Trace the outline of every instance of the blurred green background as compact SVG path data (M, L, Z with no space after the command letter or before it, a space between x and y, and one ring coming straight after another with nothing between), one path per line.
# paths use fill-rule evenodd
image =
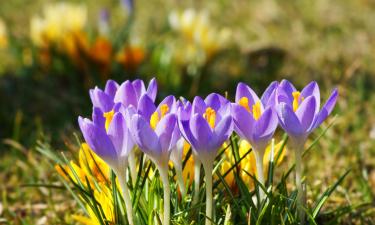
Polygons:
M311 0L289 1L271 0L163 1L136 0L132 1L103 0L93 1L67 1L62 2L42 0L0 1L0 72L0 153L1 157L0 180L10 180L9 184L0 185L3 194L2 205L7 210L5 218L15 218L13 222L31 215L42 215L46 212L63 213L50 205L35 213L31 208L16 210L20 203L36 204L44 201L42 196L50 195L50 191L42 190L30 193L24 189L17 189L15 185L49 180L54 171L46 172L43 168L35 168L39 157L31 151L38 140L46 140L59 149L68 149L74 138L78 115L87 115L91 112L88 90L96 86L102 87L107 79L114 79L121 82L127 79L141 78L147 82L153 77L157 78L159 86L159 98L172 94L189 98L214 92L227 94L232 100L237 82L244 81L260 93L273 80L289 79L301 88L313 79L318 81L325 100L333 87L339 87L340 97L335 113L339 114L334 126L312 154L307 171L316 171L309 179L317 189L328 184L330 179L350 167L354 170L342 189L342 195L354 202L374 202L375 178L375 93L375 2L370 0ZM36 176L30 177L23 172L32 167ZM332 204L341 204L342 198ZM0 217L5 213L0 209Z

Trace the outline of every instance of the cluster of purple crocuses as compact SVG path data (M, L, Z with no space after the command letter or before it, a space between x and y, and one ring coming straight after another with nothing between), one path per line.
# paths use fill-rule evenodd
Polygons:
M192 149L195 165L195 179L193 203L199 191L199 172L202 164L205 173L206 195L206 225L211 224L212 212L212 172L216 153L235 131L241 139L247 140L251 145L256 157L257 178L260 183L264 184L262 161L265 150L279 124L288 135L291 147L295 149L296 159L296 181L301 202L303 205L303 191L301 179L301 157L304 144L309 134L323 122L332 111L336 102L338 94L336 88L321 109L319 85L315 82L311 82L299 92L289 81L285 80L271 83L260 98L249 86L243 83L238 84L234 103L219 94L214 93L209 95L204 99L197 96L190 102L184 99L177 99L173 96L168 96L156 106L157 87L156 80L152 79L147 88L142 80L126 81L120 85L114 81L108 80L104 90L97 88L90 90L90 95L93 105L92 119L78 117L79 125L85 140L92 150L106 162L113 170L117 176L122 189L129 223L134 224L131 201L126 179L127 169L135 170L133 150L137 147L142 151L153 161L159 172L164 188L164 225L169 225L170 219L170 188L168 176L168 163L171 158L177 170L182 170L182 150L184 140L188 142ZM182 196L186 195L182 178L178 179ZM265 198L264 191L260 189L261 200ZM131 177L135 180L135 171L130 171Z

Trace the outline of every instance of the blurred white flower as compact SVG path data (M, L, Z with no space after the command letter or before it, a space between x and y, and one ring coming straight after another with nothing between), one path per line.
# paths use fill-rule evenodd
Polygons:
M187 61L192 58L203 55L203 61L205 61L218 51L226 47L230 38L231 34L230 30L226 28L220 29L215 28L210 22L209 17L207 11L196 11L193 9L187 9L181 12L174 11L170 13L169 18L169 23L172 29L180 33L186 42L184 42L185 46L188 46L186 57L188 58Z
M51 42L58 42L62 40L65 36L75 32L79 32L83 30L86 24L87 20L87 9L85 5L81 5L63 2L51 4L45 6L43 10L42 17L36 16L31 19L30 28L30 35L33 42L35 44L38 46L42 46Z
M0 49L2 49L6 47L7 47L8 43L7 33L7 29L5 24L3 20L1 18L0 21Z

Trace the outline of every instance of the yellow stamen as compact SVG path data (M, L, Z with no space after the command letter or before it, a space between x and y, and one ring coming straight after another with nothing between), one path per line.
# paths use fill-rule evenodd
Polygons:
M300 104L304 99L305 98L301 97L301 93L298 91L296 91L292 93L293 99L293 111L296 111L298 108Z
M210 107L209 106L206 110L206 111L203 115L203 116L207 121L211 127L212 128L216 127L215 126L216 114L215 110Z
M262 112L261 111L261 105L260 101L258 101L253 105L252 110L254 119L257 120L260 118Z
M155 130L157 125L161 119L162 118L169 112L169 108L167 104L164 104L160 106L160 112L161 116L160 117L158 111L155 111L151 116L150 120L150 124L151 128Z
M239 101L239 105L243 106L248 112L251 112L249 105L249 102L247 97L242 97Z
M150 120L150 124L151 128L155 130L157 125L160 120L159 115L157 111L155 111L151 116Z
M110 111L105 113L103 113L103 117L106 119L105 124L105 128L108 132L109 126L113 118L114 114L114 110Z
M169 108L167 104L163 104L162 106L161 104L160 110L162 119L164 117L167 112L168 114Z

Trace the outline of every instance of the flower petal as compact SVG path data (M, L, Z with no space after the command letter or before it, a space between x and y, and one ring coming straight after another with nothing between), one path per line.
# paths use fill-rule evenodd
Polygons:
M259 97L256 94L249 86L244 83L240 82L237 86L236 93L236 99L235 97L236 103L240 103L239 102L242 97L247 97L249 102L249 106L250 108L258 101L260 101Z
M253 117L244 107L237 104L232 104L232 115L234 124L234 128L236 132L241 138L245 139L250 140L253 132L253 128L255 123L255 121Z
M176 100L174 96L172 95L170 95L168 96L162 100L162 101L158 106L156 110L158 111L159 115L161 115L160 107L165 104L166 105L170 108L169 109L168 113L169 113L173 112L172 113L176 112Z
M121 84L116 93L114 100L115 103L119 102L123 104L125 106L134 105L132 106L137 107L138 105L138 101L137 94L131 82L129 81L125 81L125 82Z
M142 95L146 93L146 90L143 80L137 79L132 82L132 85L136 94L138 101Z
M190 113L188 113L182 108L181 107L178 111L178 123L180 131L185 140L194 148L195 150L198 145L197 141L193 135L190 129L190 120L189 122L190 117Z
M316 106L315 114L317 114L319 110L320 104L320 92L319 87L316 81L312 81L306 86L304 88L301 92L301 96L305 98L305 99L310 96L314 96L316 101Z
M177 122L177 119L175 114L167 114L167 115L163 117L157 125L155 131L156 135L158 136L162 151L165 152L171 150L169 147L172 145L173 148L177 141L177 139L172 140L172 138L173 133ZM175 142L171 144L171 141Z
M297 136L304 135L304 132L298 118L295 114L292 108L287 104L282 102L277 107L277 112L280 126L289 134L287 135Z
M119 86L119 85L116 81L112 80L108 80L105 87L104 92L108 95L113 99Z
M126 125L125 119L121 113L116 113L113 118L110 124L108 131L108 135L110 138L117 152L118 157L119 156L123 156L127 157L132 149L133 149L134 144L130 135L128 127Z
M93 110L92 116L93 122L96 126L105 128L105 119L103 115L103 113L101 109L97 107L94 107Z
M153 101L152 100L148 95L143 95L140 99L138 105L138 110L139 114L141 114L145 119L149 121L151 117L151 115L155 112L156 108Z
M215 141L215 146L212 146L213 149L216 149L220 147L231 135L233 131L233 122L232 117L228 115L221 120L214 129Z
M332 111L336 103L338 96L338 92L336 88L332 93L331 95L316 117L314 123L314 124L311 128L311 132L314 128L315 130L328 116Z
M276 90L278 86L279 85L277 81L275 81L271 83L264 92L261 98L261 101L264 107L267 108L269 106L274 106L276 102Z
M201 114L202 116L205 112L207 107L206 104L202 98L198 96L196 96L193 101L192 106L192 115L197 114Z
M278 125L278 120L277 115L273 108L269 106L264 112L261 116L256 122L254 126L254 131L251 145L252 144L253 145L260 150L264 150L272 137Z
M203 117L202 115L196 114L195 113L190 120L190 129L193 136L197 142L196 151L199 152L206 151L204 152L210 151L210 143L213 139L213 133L210 127L207 122Z
M318 107L316 103L316 99L315 96L311 95L310 96L306 98L298 108L296 112L295 113L299 120L302 128L305 131L307 131L311 126L313 122L315 115L316 110Z
M113 98L112 98L104 92L98 88L97 87L94 89L92 89L89 91L90 97L94 107L96 107L100 108L103 112L107 112L111 111L114 104L113 102Z
M155 155L161 154L162 151L161 148L158 137L147 121L140 115L136 114L137 115L133 115L131 123L131 128L130 130L133 137L133 139L140 149L146 153L154 156Z
M155 78L153 78L149 83L147 90L147 95L154 101L155 101L157 94L157 83Z
M211 93L205 98L204 102L205 102L207 107L210 107L216 111L218 111L221 107L229 102L227 99L220 95L216 93Z
M87 119L84 119L81 117L78 118L79 126L80 128L85 140L92 150L99 156L104 160L107 162L112 162L117 160L117 153L110 139L106 133L104 127L99 127L94 124L94 123Z

